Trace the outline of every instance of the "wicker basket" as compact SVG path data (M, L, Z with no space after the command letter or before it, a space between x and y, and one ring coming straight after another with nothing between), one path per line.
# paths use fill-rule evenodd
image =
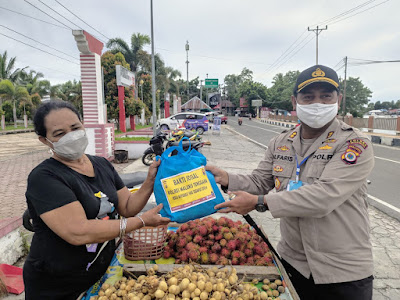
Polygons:
M124 244L124 254L126 259L134 261L137 260L150 260L157 259L161 257L163 253L165 244L167 237L167 225L164 225L156 227L144 227L125 235L123 240Z

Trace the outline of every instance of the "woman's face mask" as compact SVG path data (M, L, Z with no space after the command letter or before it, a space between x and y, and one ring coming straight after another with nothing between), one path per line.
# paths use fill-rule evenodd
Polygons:
M68 133L63 136L59 141L55 142L50 141L46 138L53 146L55 148L53 149L56 154L62 157L70 160L74 160L78 159L83 155L86 148L88 144L88 141L85 130L76 130Z

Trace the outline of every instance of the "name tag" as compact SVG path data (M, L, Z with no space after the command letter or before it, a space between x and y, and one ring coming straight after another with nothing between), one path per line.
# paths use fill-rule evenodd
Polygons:
M290 180L287 186L287 191L295 190L300 188L300 187L304 185L302 181L300 179L297 183L295 180Z

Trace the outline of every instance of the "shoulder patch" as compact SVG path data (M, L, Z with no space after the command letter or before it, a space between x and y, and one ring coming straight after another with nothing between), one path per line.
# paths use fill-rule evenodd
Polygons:
M330 133L329 131L326 138L329 139L334 133L334 131L330 131Z
M277 148L279 151L285 152L291 150L285 145Z
M350 145L355 144L361 145L365 150L368 146L367 143L364 141L360 139L351 139L346 142Z
M297 135L297 131L295 131L288 137L293 138Z

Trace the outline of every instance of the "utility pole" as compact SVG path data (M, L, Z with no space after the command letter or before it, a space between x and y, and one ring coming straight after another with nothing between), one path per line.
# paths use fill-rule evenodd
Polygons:
M189 44L187 40L185 47L186 52L187 56L186 65L187 63L187 98L188 96L187 100L189 101L189 80L188 82L189 74L189 67L188 69L189 63L188 58Z
M153 124L153 134L155 137L156 133L156 123L157 119L156 112L156 88L155 75L156 77L155 70L154 47L154 43L153 22L153 0L151 0L151 51L152 75L152 104Z
M321 32L321 31L329 29L328 28L326 25L325 28L319 28L319 26L315 27L317 28L311 29L308 27L308 31L314 31L316 34L316 63L318 66L318 37Z
M200 80L200 99L202 102L202 84L203 80Z
M343 96L343 114L346 115L346 94L347 78L347 59L348 61L347 55L344 59L345 64L344 79L344 85L343 89L344 87Z

